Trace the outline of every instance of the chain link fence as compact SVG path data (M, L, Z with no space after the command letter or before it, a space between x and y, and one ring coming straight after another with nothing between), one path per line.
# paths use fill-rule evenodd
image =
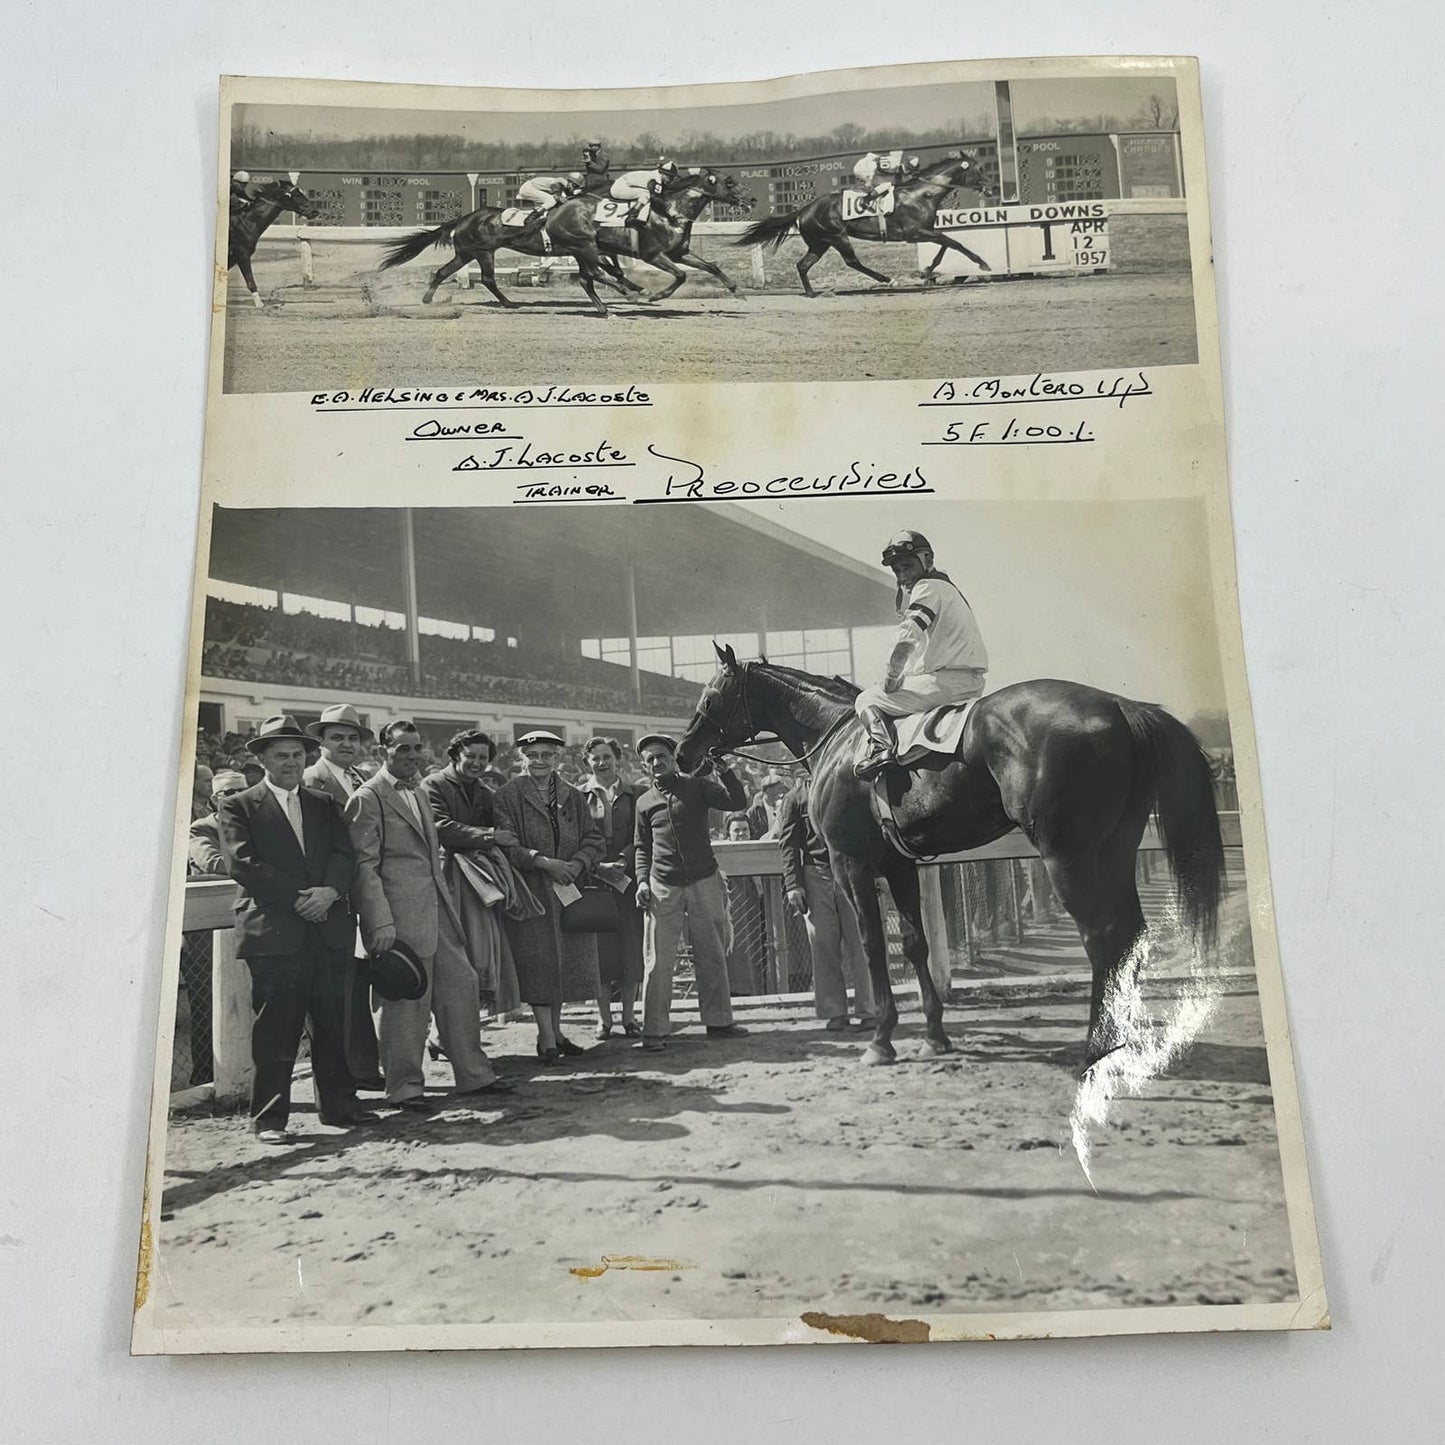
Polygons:
M183 933L173 1041L171 1088L176 1091L214 1082L214 1064L212 1052L212 978L213 934L210 930Z

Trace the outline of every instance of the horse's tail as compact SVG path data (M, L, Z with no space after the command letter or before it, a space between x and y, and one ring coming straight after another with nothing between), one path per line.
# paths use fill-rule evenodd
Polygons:
M1224 852L1208 760L1193 732L1161 707L1121 698L1118 702L1133 738L1136 760L1144 765L1146 784L1153 793L1159 830L1174 877L1182 922L1198 947L1207 950L1216 943L1224 873Z
M450 240L458 221L454 219L432 229L422 229L408 234L393 244L385 253L379 269L389 269L415 259L431 246L439 246Z
M796 228L800 214L800 209L785 214L765 217L747 227L732 243L738 247L756 244L770 244L776 251L791 231Z

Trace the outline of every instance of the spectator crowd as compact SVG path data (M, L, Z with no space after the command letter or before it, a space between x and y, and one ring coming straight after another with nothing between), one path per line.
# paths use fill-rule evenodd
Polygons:
M208 598L201 670L205 676L346 691L399 693L449 699L474 698L521 704L629 712L637 709L628 667L580 655L565 659L501 642L428 635L420 637L421 681L418 686L406 661L404 633L392 628ZM642 706L657 712L690 711L698 690L695 683L661 674L644 673Z

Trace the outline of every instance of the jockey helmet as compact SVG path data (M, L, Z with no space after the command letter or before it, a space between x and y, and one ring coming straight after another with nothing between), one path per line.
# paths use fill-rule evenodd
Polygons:
M897 560L906 556L916 556L922 553L932 554L933 548L927 538L921 532L905 529L895 533L885 546L882 556L883 565L890 566Z
M573 172L568 174L567 178L568 182L574 185L580 185L584 183L584 178L581 173Z
M602 140L590 140L585 143L585 148L589 150L599 150L602 145Z
M908 158L908 163L911 167L916 168L920 165L920 158L917 156L912 156Z
M237 170L233 176L233 180L244 183L249 183L251 179L249 172L242 170Z

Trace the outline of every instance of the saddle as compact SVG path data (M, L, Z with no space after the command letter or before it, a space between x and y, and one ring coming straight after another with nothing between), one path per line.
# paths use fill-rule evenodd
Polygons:
M521 227L531 221L535 213L533 207L510 207L503 210L500 218L502 225Z
M847 189L842 192L842 220L849 221L885 216L893 212L896 202L896 195L893 186L889 185L882 196L874 202L869 202L867 192L860 189Z
M604 226L620 227L625 225L630 213L631 202L608 199L599 202L595 208L594 218L597 225Z
M964 702L947 704L922 713L893 719L897 742L896 763L888 766L872 781L870 803L874 816L890 845L913 861L924 861L929 855L918 854L904 843L893 810L906 791L909 768L931 754L952 757L957 755L969 714L979 699L971 699ZM868 740L865 735L860 744L857 755L860 760L868 750Z

